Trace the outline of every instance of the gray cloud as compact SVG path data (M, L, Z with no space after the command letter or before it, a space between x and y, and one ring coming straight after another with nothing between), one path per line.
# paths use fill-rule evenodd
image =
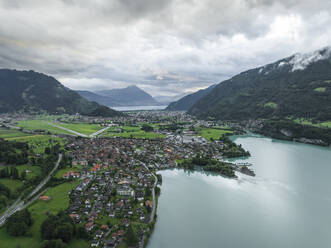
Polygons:
M94 1L80 0L44 1L39 0L0 0L0 68L31 69L53 75L67 86L76 89L95 89L121 87L133 84L140 86L155 95L172 95L199 89L224 80L241 71L268 63L297 52L310 51L331 44L331 1L317 0L312 4L310 0L224 0L220 1L208 0L203 1L195 0L98 0Z

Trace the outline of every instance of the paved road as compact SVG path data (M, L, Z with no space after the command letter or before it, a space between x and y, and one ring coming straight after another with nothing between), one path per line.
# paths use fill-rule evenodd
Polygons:
M84 137L88 137L88 135L83 134L67 128L63 127L51 122L45 121L43 119L43 122L51 126L61 129L74 134L78 136Z
M149 222L150 223L152 223L154 219L155 215L156 205L155 192L155 188L158 182L158 180L155 174L150 171L148 167L144 164L143 164L146 169L152 174L150 175L153 175L155 179L154 185L152 190L153 206L150 219Z
M37 196L32 199L26 204L24 204L24 200L23 202L21 195L6 211L0 218L0 226L2 226L10 216L14 214L14 213L23 209L37 199L38 199L38 196ZM59 154L59 158L54 167L47 177L29 194L28 198L32 197L34 195L49 181L51 177L57 169L62 159L62 154Z
M86 135L70 129L68 128L63 127L58 125L55 123L50 122L46 121L42 121L45 123L52 126L66 131L74 134L78 136L85 137L95 137L107 130L112 126L108 126L102 129L101 129L94 133L89 135Z
M108 126L104 128L88 136L90 137L94 137L102 133L110 128L112 126Z
M28 198L29 198L39 191L50 179L54 173L58 168L63 156L62 154L59 154L59 157L53 169L52 170L44 180L29 194Z

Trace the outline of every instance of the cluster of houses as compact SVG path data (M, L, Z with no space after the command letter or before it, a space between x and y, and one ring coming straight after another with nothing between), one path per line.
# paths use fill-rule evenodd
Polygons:
M151 217L151 208L153 207L152 196L145 194L153 189L155 179L147 168L136 158L135 148L135 142L123 139L72 139L68 146L72 152L73 164L82 167L80 184L71 192L71 204L67 211L75 223L83 225L92 238L91 247L117 247L123 240L127 229L131 222L137 223L141 223L141 229L138 234L141 245L144 241L145 234L149 229L148 223Z
M152 196L148 194L154 186L155 179L151 174L149 169L158 169L173 168L177 166L176 160L194 157L197 153L219 158L223 147L222 142L211 142L199 141L185 142L174 135L170 135L165 140L147 140L116 138L102 138L92 139L69 137L67 147L71 152L72 164L83 168L79 175L82 181L71 193L71 205L67 211L76 223L83 225L92 238L91 247L117 247L122 241L131 222L141 223L141 230L139 234L140 246L144 241L145 233L151 228L148 224L151 217L151 210L153 206ZM77 172L69 171L62 177L75 178Z

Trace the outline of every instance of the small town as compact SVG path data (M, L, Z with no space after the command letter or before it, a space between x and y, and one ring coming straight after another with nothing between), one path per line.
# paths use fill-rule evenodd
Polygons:
M54 1L32 0L0 0L0 248L279 248L331 248L331 242L331 27L331 0L308 1L242 0L203 1L191 0L62 0Z
M37 190L34 198L25 200L24 204L32 208L40 202L49 203L60 200L47 193L55 185L70 185L71 190L67 192L69 198L67 207L63 209L65 216L69 216L79 235L88 242L90 247L145 247L153 230L157 217L157 202L161 193L162 175L157 173L162 170L173 169L195 170L195 166L203 166L202 169L216 174L235 178L234 170L254 177L254 172L245 165L223 162L230 157L249 157L249 153L229 140L226 136L242 132L211 121L198 121L183 112L147 111L135 111L123 116L108 118L95 118L78 115L69 115L42 117L37 118L32 115L1 115L0 120L1 129L7 132L16 132L15 135L22 135L22 139L26 138L32 149L38 149L38 153L30 154L40 159L49 153L50 148L46 148L50 143L61 150L61 161L55 174ZM6 213L3 217L3 222L12 215L15 211ZM16 204L13 208L21 209L20 205ZM28 166L25 173L32 173ZM41 145L45 146L45 151L39 149ZM37 159L30 158L30 164ZM43 138L46 143L41 143ZM48 212L46 207L43 212Z

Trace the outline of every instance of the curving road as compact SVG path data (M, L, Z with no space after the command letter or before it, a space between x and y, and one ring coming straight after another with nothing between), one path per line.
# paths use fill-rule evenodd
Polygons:
M19 211L23 209L34 201L38 199L38 195L32 199L26 204L24 204L24 200L22 200L22 196L19 197L5 212L0 218L0 226L2 226L10 216ZM29 198L36 194L50 179L59 166L60 163L62 159L62 154L59 154L59 157L53 169L52 170L44 180L31 192L27 198Z
M149 170L149 168L144 164L143 164L145 168L149 171L151 175L153 175L155 179L154 185L152 190L153 206L150 219L148 223L152 223L154 219L155 215L156 206L155 193L155 188L158 182L158 180L155 174Z

